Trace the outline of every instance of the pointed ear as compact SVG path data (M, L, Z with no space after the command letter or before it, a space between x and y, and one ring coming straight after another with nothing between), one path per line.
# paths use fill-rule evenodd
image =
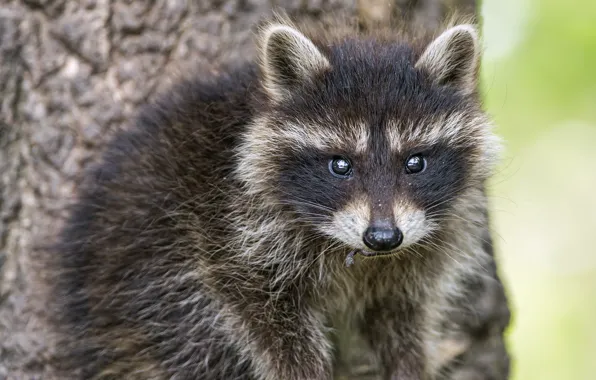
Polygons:
M433 76L437 83L455 86L465 93L471 93L476 89L480 54L479 38L475 27L468 24L453 27L445 31L428 46L416 64L416 67L426 70Z
M274 101L279 101L288 95L294 86L311 79L316 74L321 72L330 67L328 60L308 38L292 27L280 24L274 24L265 28L261 35L261 46L260 59L263 76L264 87Z

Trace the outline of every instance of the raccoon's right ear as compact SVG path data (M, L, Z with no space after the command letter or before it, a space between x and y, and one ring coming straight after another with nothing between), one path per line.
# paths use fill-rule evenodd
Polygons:
M305 81L311 80L314 76L330 67L329 61L319 50L312 41L297 30L289 26L281 24L273 24L267 26L261 33L261 43L260 60L264 87L273 101L281 101L291 93L293 87Z

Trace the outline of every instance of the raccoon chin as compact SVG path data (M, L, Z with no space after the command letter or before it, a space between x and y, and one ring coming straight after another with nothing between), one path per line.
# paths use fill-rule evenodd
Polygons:
M345 262L346 267L352 266L355 262L354 256L359 255L366 258L381 257L398 256L401 250L396 250L384 252L377 252L365 250L366 249L357 248L351 250L346 257Z

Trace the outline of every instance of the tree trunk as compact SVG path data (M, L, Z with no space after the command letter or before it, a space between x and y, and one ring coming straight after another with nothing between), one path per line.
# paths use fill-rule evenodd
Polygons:
M36 259L35 247L47 242L57 230L64 215L64 206L73 196L80 179L79 172L97 156L112 131L131 120L137 108L165 84L166 75L185 65L208 67L224 54L233 58L252 54L252 24L270 12L272 3L285 9L291 14L314 18L335 12L359 13L367 20L385 21L390 1L290 0L229 0L197 1L171 0L144 1L72 0L0 0L0 350L0 379L50 379L52 342L45 324L43 289L36 285L43 273ZM393 9L430 25L436 24L448 10L457 8L468 14L475 13L474 0L397 0Z

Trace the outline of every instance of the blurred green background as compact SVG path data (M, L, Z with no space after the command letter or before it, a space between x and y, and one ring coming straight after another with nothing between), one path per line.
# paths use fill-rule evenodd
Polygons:
M502 277L507 286L514 314L508 337L514 358L512 380L596 380L596 244L592 238L596 237L596 0L483 0L482 5L483 31L485 50L482 77L487 109L494 118L498 132L505 140L506 149L499 172L490 187L495 238Z

